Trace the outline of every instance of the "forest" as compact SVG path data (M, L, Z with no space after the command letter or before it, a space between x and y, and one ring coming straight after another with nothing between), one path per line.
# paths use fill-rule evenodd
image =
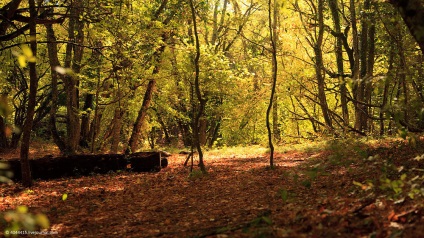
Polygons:
M420 0L57 0L0 0L0 213L0 234L7 236L52 235L63 237L361 237L420 237L424 232L424 2Z

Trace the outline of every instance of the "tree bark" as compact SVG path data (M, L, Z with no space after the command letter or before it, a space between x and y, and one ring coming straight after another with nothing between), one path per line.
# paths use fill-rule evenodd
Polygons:
M272 112L272 117L273 135L274 139L278 142L281 139L280 134L279 126L278 109L278 96L276 95L274 95L273 105Z
M337 67L337 73L339 81L340 87L339 85L340 91L341 104L342 112L343 124L345 128L349 125L349 114L348 107L347 92L346 83L344 75L343 54L343 41L342 37L336 37L335 52ZM335 30L336 34L339 36L344 35L341 31L341 25L339 12L338 1L336 0L328 0L329 5L331 12Z
M384 88L383 90L382 103L380 109L379 117L380 119L380 136L383 136L385 133L384 114L387 109L388 97L389 88L390 84L393 79L393 71L394 55L395 53L393 45L391 45L389 53L388 65L389 63L388 69L386 74L387 76L385 80Z
M270 38L271 47L272 67L272 82L271 93L268 106L266 113L266 124L268 135L268 142L270 149L270 158L269 163L271 168L274 168L274 148L271 128L270 123L270 119L271 109L273 108L273 104L275 96L276 87L277 79L278 66L277 57L277 27L278 15L277 17L278 11L278 6L276 0L274 0L274 4L272 4L272 0L268 0L268 23Z
M20 156L22 179L22 183L24 187L32 187L32 181L31 172L28 155L29 155L30 140L35 110L36 102L36 97L38 86L38 79L36 67L36 62L29 62L30 87L27 111L26 118L23 129L22 140L21 145ZM36 21L37 11L36 6L34 0L29 0L30 14L30 35L31 41L30 46L33 56L36 57L37 53L37 42L36 40L37 36Z
M70 11L70 15L68 31L69 42L66 47L66 54L64 67L72 70L74 74L80 73L81 63L83 52L82 44L84 40L83 27L84 25L80 18L82 13L83 5L82 0L74 1ZM64 81L67 98L67 134L66 147L67 145L66 154L73 154L77 151L80 139L80 131L81 129L79 111L79 103L78 80L75 75L69 74L64 76Z
M45 25L46 31L47 39L49 43L47 45L49 58L51 77L52 77L51 90L51 95L52 99L50 111L49 126L50 132L54 142L62 153L66 151L66 147L65 143L59 135L56 125L57 102L58 100L58 81L59 75L56 71L56 67L60 66L58 56L56 39L52 24L48 24L50 25Z
M129 142L129 148L131 151L131 153L135 153L138 148L139 142L141 135L141 130L149 107L151 102L153 92L155 87L156 81L155 79L150 79L152 80L149 80L143 100L142 105L138 113L138 115L135 123L133 127L132 133ZM155 66L153 73L154 74L158 74L159 70L158 66Z
M202 98L202 94L200 88L199 78L200 70L200 63L199 65L200 57L200 44L198 30L197 31L196 11L194 5L193 0L190 0L191 17L192 19L193 27L195 42L195 47L196 49L194 61L195 73L195 78L194 82L195 92L198 102L197 111L194 122L193 135L194 133L194 141L199 157L199 166L202 172L206 174L206 170L203 158L203 152L201 147L200 134L200 120L203 115L204 109L206 102L206 100Z
M327 100L325 92L325 82L323 72L324 72L323 67L323 63L322 48L324 32L324 14L323 12L324 8L324 4L323 0L318 0L318 7L317 11L318 17L317 22L318 20L318 35L314 46L315 60L316 60L315 65L315 71L317 79L318 85L318 98L320 102L320 106L322 111L325 123L328 129L332 132L333 128L332 121L328 111L328 107Z
M206 145L207 137L207 128L208 120L204 116L199 119L199 138L201 146L202 146Z

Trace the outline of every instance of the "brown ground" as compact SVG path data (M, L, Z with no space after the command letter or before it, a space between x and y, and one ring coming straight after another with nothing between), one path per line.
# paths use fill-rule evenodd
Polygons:
M175 155L169 158L170 166L158 173L114 173L77 178L60 179L48 181L37 181L31 190L24 189L17 185L0 185L0 212L12 209L19 205L27 205L31 213L45 213L51 222L51 231L55 231L59 237L419 237L424 235L424 196L416 196L413 200L407 196L412 184L418 183L419 188L423 189L423 161L413 160L417 155L424 154L424 147L421 142L415 147L396 141L367 146L357 144L333 143L320 150L289 151L276 154L276 169L268 169L268 159L265 154L240 154L220 156L216 154L206 154L206 162L209 173L204 176L196 172L189 174L188 168L182 166L185 156ZM407 175L400 193L396 195L393 189L381 189L383 174L391 180L398 180L403 172ZM67 194L68 198L63 202L62 194ZM416 174L420 178L409 182ZM367 180L375 186L368 187ZM399 172L400 165L404 169ZM0 234L4 227L0 227Z

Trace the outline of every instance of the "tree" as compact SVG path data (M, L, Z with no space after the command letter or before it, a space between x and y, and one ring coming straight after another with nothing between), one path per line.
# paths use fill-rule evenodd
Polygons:
M162 44L154 50L153 55L151 59L153 66L153 76L149 80L144 96L142 105L138 112L137 118L134 124L132 131L131 136L128 143L132 152L136 151L139 145L139 141L141 136L141 129L147 114L147 110L149 107L151 102L152 96L156 83L155 77L160 71L160 59L166 47L165 43L171 35L167 34L164 31L160 36ZM168 3L168 0L163 0L155 12L152 18L153 21L158 21L165 9ZM163 19L162 24L166 26L171 21L174 16L175 12L173 9L167 16ZM153 28L153 25L149 26Z
M24 187L28 187L32 186L31 170L30 168L28 156L29 151L31 134L34 115L36 103L36 97L38 85L38 79L37 72L36 63L35 59L31 59L29 63L30 87L29 97L26 118L23 129L22 141L20 153L21 166L22 170L22 183ZM34 0L29 0L30 22L30 49L34 58L36 57L37 53L37 32L36 23L37 9Z
M338 0L328 0L328 4L331 11L334 27L334 32L331 33L336 37L335 52L337 67L337 75L336 75L339 80L340 95L341 99L342 114L344 127L347 127L349 124L349 112L347 102L348 104L347 95L347 91L345 75L344 70L343 45L343 41L345 37L341 30L341 24L338 4Z
M275 95L276 88L278 67L277 56L277 35L278 13L278 5L276 0L272 4L272 0L268 0L268 22L270 39L271 45L272 67L272 82L271 93L268 106L266 113L266 124L268 132L268 142L270 150L270 167L273 168L274 166L274 148L272 140L273 139L272 134L270 123L270 116L271 110L273 106Z
M202 95L200 88L199 81L200 67L199 63L200 57L200 44L198 31L197 26L196 14L196 10L194 6L193 0L190 0L190 6L193 26L193 30L195 38L195 55L194 62L195 72L194 87L196 96L198 101L197 104L198 104L197 108L197 112L194 119L193 126L194 141L199 157L199 166L202 172L206 174L206 170L203 159L203 154L201 146L200 137L200 119L203 115L204 110L206 102Z

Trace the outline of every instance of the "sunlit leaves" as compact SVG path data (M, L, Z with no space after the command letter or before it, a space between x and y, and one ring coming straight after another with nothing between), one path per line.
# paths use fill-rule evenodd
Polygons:
M23 68L27 66L27 62L36 62L36 58L33 54L32 50L30 49L28 45L21 45L20 50L21 51L15 51L13 52L14 54L17 58L19 65Z

